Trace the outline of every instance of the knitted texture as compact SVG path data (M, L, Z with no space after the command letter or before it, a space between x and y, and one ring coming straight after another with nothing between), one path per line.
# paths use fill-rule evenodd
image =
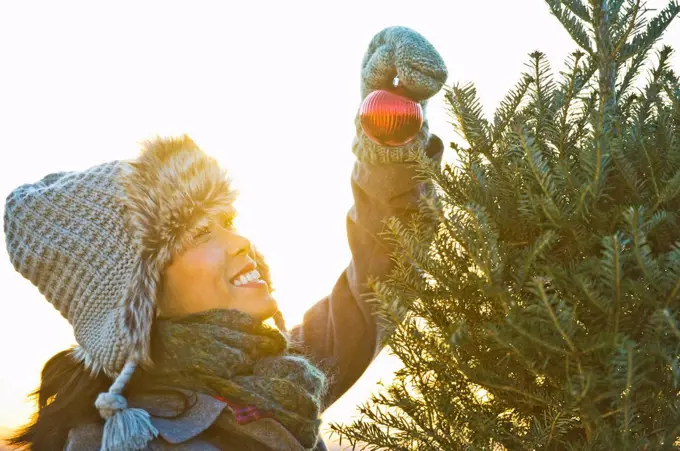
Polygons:
M439 92L446 81L448 74L445 63L433 45L417 32L405 27L390 27L384 29L373 37L363 58L361 73L361 96L362 100L372 92L379 89L392 89L395 77L399 78L400 85L406 90L408 97L419 102L423 108L423 126L414 139L402 146L389 147L380 145L369 139L362 130L359 113L355 119L356 135L352 148L358 160L374 164L387 164L411 161L426 148L429 137L429 129L426 114L427 100Z
M215 160L208 157L187 136L175 139L160 139L146 143L140 157L133 161L116 161L102 164L81 172L62 172L49 175L36 183L20 186L7 197L4 215L4 228L8 253L16 270L32 282L72 325L79 346L73 354L95 373L103 370L114 378L127 361L149 363L150 334L162 273L176 251L180 251L193 231L221 215L234 215L232 204L235 196L224 173Z
M260 409L253 405L244 405L232 400L221 397L215 394L215 398L224 402L227 404L234 414L234 418L237 424L242 425L248 424L263 418L270 418L272 415Z
M273 417L289 430L305 448L310 449L316 446L321 422L319 417L321 398L328 387L325 374L302 356L289 353L287 338L277 329L270 327L237 310L213 310L178 319L158 319L154 327L155 366L143 376L151 383L198 391L242 404L252 405Z
M127 232L123 205L120 201L124 191L117 181L122 171L122 162L110 162L92 168L84 172L54 173L36 183L23 185L13 191L6 200L4 226L8 254L16 270L33 283L73 326L76 340L88 352L91 365L98 369L104 367L112 371L122 367L127 356L125 351L130 348L130 336L125 320L124 295L133 277L138 256L135 249L133 236Z

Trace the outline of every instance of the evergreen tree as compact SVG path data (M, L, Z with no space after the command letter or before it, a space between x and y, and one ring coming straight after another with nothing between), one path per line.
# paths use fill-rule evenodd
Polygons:
M381 314L396 330L388 339L389 348L404 363L394 379L360 408L360 419L348 425L332 425L344 444L372 450L630 450L675 449L680 432L680 81L667 62L672 51L668 46L654 52L656 42L680 9L674 0L649 21L642 0L553 0L546 2L580 49L569 57L565 71L553 80L545 54L531 53L526 72L502 102L492 121L485 119L473 85L447 87L446 97L456 126L466 145L451 144L459 159L441 170L421 159L423 177L433 178L438 194L423 200L422 215L407 223L389 221L387 235L396 245L396 269L388 280L372 283Z

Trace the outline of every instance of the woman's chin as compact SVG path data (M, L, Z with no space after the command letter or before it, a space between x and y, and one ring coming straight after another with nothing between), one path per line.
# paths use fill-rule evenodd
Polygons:
M236 309L249 314L257 320L264 321L272 317L278 310L278 305L276 301L269 292L268 287L265 285L264 289L236 287L236 290L233 290L230 297L230 308Z
M264 299L261 308L258 313L258 319L264 321L274 316L274 315L278 310L278 305L275 299L269 295L268 295L265 301Z

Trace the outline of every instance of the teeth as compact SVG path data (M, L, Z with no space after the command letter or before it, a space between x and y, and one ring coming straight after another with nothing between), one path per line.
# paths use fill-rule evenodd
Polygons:
M261 276L257 270L253 270L249 272L238 277L234 279L232 283L236 286L240 286L245 285L253 281L259 280Z

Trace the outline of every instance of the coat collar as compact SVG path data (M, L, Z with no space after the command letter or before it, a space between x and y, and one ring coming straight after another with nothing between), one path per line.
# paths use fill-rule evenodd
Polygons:
M161 437L166 441L173 444L186 442L202 433L210 427L227 407L226 403L205 394L183 390L178 390L174 393L170 392L161 394L138 395L130 398L129 406L144 409L150 414L152 423L158 430Z
M152 424L158 429L160 437L169 443L176 444L184 443L195 438L205 431L215 423L227 433L231 430L238 430L239 434L260 443L272 451L304 451L303 447L287 429L277 421L271 418L263 418L244 424L239 424L237 415L227 402L205 394L183 390L177 390L173 393L132 396L129 402L130 406L144 409L150 414ZM220 415L227 410L230 415Z
M226 402L202 393L178 389L174 390L142 395L133 395L129 397L128 406L146 410L150 415L152 424L159 430L159 436L167 445L163 447L154 446L150 449L189 449L197 451L217 451L218 448L210 444L201 437L202 433L215 424L227 434L232 430L238 430L239 434L258 442L271 451L304 451L304 449L291 433L277 421L271 418L263 418L244 425L238 424L235 414ZM103 424L85 424L77 427L70 431L65 451L96 451L100 450ZM324 443L320 440L316 450L325 450ZM228 415L221 414L228 411Z

